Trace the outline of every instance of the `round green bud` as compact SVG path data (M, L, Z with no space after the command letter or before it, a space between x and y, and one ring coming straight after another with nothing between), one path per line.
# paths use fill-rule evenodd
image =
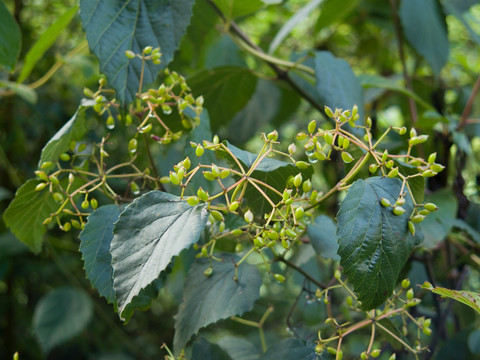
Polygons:
M333 143L333 134L330 132L325 132L323 136L324 140L327 143L325 144L332 145Z
M381 351L380 349L375 349L371 351L371 355L373 358L377 358L380 355Z
M431 212L438 210L438 207L433 203L426 203L424 206L425 209Z
M199 202L199 198L196 196L191 196L187 199L187 203L192 206L194 206L198 204Z
M294 186L298 188L302 183L303 177L302 179L302 175L303 174L299 173L294 177L293 184Z
M376 164L372 164L370 165L369 166L369 172L373 174L378 170L378 166Z
M275 274L273 275L275 279L276 280L281 283L283 283L285 281L285 277L283 275L279 274Z
M344 151L344 152L341 153L342 160L346 163L350 163L350 162L354 161L354 160L353 156L349 153Z
M296 208L294 213L295 219L300 220L304 215L304 211L303 207L300 207Z
M125 56L130 59L132 59L136 57L136 55L133 51L129 50L128 50L126 51L125 52Z
M274 130L267 135L267 139L273 141L277 141L278 137L278 132L275 130Z
M387 177L392 178L394 178L398 176L398 167L391 169L387 175Z
M313 120L311 121L310 121L307 128L310 134L313 134L315 132L316 128L316 122L317 121Z
M414 292L412 288L411 288L407 291L406 296L408 300L412 300L414 297Z
M306 169L311 165L304 161L297 161L295 164L298 168L302 170Z
M410 286L410 282L409 279L403 279L401 283L402 288L406 289L407 288Z
M204 270L204 276L209 277L213 274L213 269L212 267L208 267L208 268Z
M381 198L381 204L385 207L390 207L391 205L390 201L389 200L385 198Z
M253 212L252 214L251 210L248 210L246 213L245 211L244 218L247 223L252 223L253 221L253 217L254 219Z
M201 157L204 153L204 148L199 143L196 148L195 153L197 157Z
M405 213L406 210L403 207L399 206L395 206L393 210L393 213L398 216L399 216Z
M425 218L425 216L418 214L414 216L411 219L412 222L415 223L421 223Z

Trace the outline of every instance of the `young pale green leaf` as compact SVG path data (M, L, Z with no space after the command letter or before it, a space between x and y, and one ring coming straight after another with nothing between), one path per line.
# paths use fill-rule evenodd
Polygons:
M92 286L98 291L100 295L106 298L109 303L115 303L115 292L113 288L113 278L112 257L110 253L110 245L113 238L113 228L122 210L119 206L113 205L106 205L99 208L89 215L87 222L79 237L81 242L79 250L82 254L82 258L84 262L84 267L87 277L90 281Z
M469 291L459 290L461 291L447 289L442 287L433 287L431 283L425 282L422 286L423 289L426 289L436 294L440 295L444 298L447 297L453 299L462 303L472 308L480 314L480 293L473 292Z
M40 191L35 191L36 186L41 182L36 179L30 179L21 187L17 191L13 200L3 215L4 221L18 239L26 244L33 252L38 253L42 250L43 236L47 228L43 225L43 221L59 207L47 189Z
M257 77L247 68L228 66L225 66L203 71L195 75L188 80L189 85L196 96L204 95L205 103L204 107L209 110L211 120L211 124L214 130L229 122L237 112L241 110L248 102L255 91L257 81Z
M238 268L238 280L233 279L237 272L234 263L240 259L231 254L222 256L223 262L213 261L212 266L213 271L211 276L205 276L204 271L211 266L208 259L201 259L192 265L187 277L184 288L183 301L176 316L175 325L174 348L176 354L180 353L191 337L203 327L234 315L240 315L252 309L253 305L259 296L259 289L262 282L260 272L252 265L243 263Z
M3 1L0 4L0 65L2 65L9 70L14 70L21 47L21 34L19 26Z
M362 88L357 78L353 72L350 66L345 60L336 58L329 51L315 51L315 66L316 88L322 103L327 105L334 110L336 108L351 109L356 103L360 119L363 119L363 97Z
M125 1L121 0L104 1L90 0L80 0L80 16L90 48L99 60L101 72L105 74L111 86L116 90L118 99L123 103L127 103L133 100L139 88L142 65L142 60L138 58L128 59L125 55L125 50L129 50L140 54L145 46L160 47L162 55L162 65L155 65L150 61L146 62L144 70L143 84L149 84L154 81L160 69L164 68L172 59L190 22L194 0L154 0L150 1L140 0Z
M325 215L320 215L315 218L314 223L308 225L307 232L310 239L310 242L316 253L325 258L329 258L335 260L339 260L340 258L337 253L338 247L336 231L337 231L337 226L331 218Z
M267 351L259 360L275 360L279 359L286 360L314 360L318 358L315 353L314 346L306 344L301 340L297 339L286 339L277 343L270 347Z
M215 344L211 343L204 338L201 338L194 342L192 347L192 351L191 360L233 360L222 348Z
M394 288L401 270L416 243L415 239L408 232L407 223L409 216L413 210L413 203L411 197L407 195L407 200L403 207L406 211L403 215L397 216L393 214L392 209L381 205L380 199L385 198L394 204L401 189L401 181L397 179L373 177L366 180L357 180L349 189L347 195L340 205L340 209L337 215L337 232L339 247L340 262L364 309L370 309L380 306L392 292Z
M158 278L161 272L166 269L174 257L197 241L207 222L208 214L204 205L191 206L185 201L176 196L158 191L151 191L133 201L121 214L114 226L114 235L111 246L114 288L117 296L117 300L120 316L122 316L125 308L140 291Z
M93 314L93 304L89 296L84 291L71 287L64 287L52 291L42 298L36 305L33 317L33 330L44 352L47 353L53 348L74 337L84 330L88 324Z
M80 140L87 130L85 116L85 111L94 104L93 100L84 100L70 120L52 137L42 150L39 164L39 168L43 162L49 161L53 162L57 161L60 155L69 149L69 145L72 140Z
M238 17L244 16L255 12L265 6L264 2L261 0L212 0L215 4L222 13L228 21Z
M437 0L425 0L421 1L413 0L402 0L400 5L399 14L405 35L409 42L417 52L423 56L437 75L438 75L448 59L449 51L449 44L447 30L444 18L441 12Z
M64 30L70 23L78 11L78 5L75 5L56 20L40 37L30 49L26 55L24 63L17 82L23 82L30 74L36 64L43 56L47 50L51 47L58 37L62 34Z

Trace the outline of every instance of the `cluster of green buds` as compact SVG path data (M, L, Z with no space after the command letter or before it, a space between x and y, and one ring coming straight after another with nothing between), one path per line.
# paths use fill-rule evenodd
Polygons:
M151 46L147 46L142 50L142 54L137 54L134 52L130 50L125 51L125 55L128 59L132 59L139 58L142 60L148 60L152 61L154 65L160 65L161 63L161 57L162 55L159 47L155 48Z

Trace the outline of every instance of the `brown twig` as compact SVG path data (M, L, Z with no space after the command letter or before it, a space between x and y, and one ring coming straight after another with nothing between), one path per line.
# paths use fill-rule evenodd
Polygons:
M457 127L457 131L460 131L466 124L472 108L475 97L478 92L480 88L480 74L475 83L471 93L468 99L462 114L461 118Z

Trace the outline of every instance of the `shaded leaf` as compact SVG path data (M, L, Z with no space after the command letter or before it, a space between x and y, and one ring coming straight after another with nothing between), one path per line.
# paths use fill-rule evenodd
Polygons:
M36 305L33 317L33 330L44 352L47 353L53 348L76 336L86 328L93 314L93 304L90 298L84 291L71 287L64 287L52 291L42 298Z
M223 350L217 345L211 343L203 338L199 338L193 345L192 349L192 353L191 360L231 360L232 358Z
M442 298L450 298L462 303L470 307L476 311L480 314L480 294L475 292L460 290L461 291L447 289L442 287L433 287L429 282L425 282L422 286L422 289L426 289L434 293L442 296Z
M242 337L230 336L224 336L217 341L217 344L229 354L232 359L237 360L257 360L260 358L259 351L251 342L246 339Z
M337 233L339 245L338 255L342 258L340 262L344 272L353 286L364 309L371 309L381 305L392 292L395 286L401 270L415 245L415 241L407 229L407 223L409 215L413 210L413 203L410 196L406 196L406 203L402 206L406 210L403 215L399 216L394 215L391 207L385 207L380 204L381 198L385 198L394 204L399 194L401 187L401 181L396 179L373 177L366 180L358 180L353 183L341 204L337 217Z
M479 2L476 0L457 0L453 1L449 0L447 1L443 1L441 2L445 12L450 14L456 17L465 27L469 33L472 39L478 44L480 44L480 38L479 33L475 32L464 14L471 6Z
M257 81L257 77L248 69L240 67L225 66L209 70L205 70L188 79L188 83L192 90L195 96L203 95L205 99L204 107L209 110L212 128L216 130L223 124L227 124L237 112L241 110L248 102L255 91Z
M114 227L114 237L111 244L112 264L114 271L114 288L116 292L119 311L121 317L125 308L140 291L158 278L160 274L181 251L198 241L201 232L205 226L208 216L205 205L191 206L185 201L176 196L158 191L151 191L136 199L130 204L120 216Z
M250 14L260 9L264 6L264 2L261 0L213 0L213 1L221 11L227 20L232 20L232 19Z
M7 231L1 234L0 235L0 262L4 259L10 258L14 256L19 255L28 251L28 247L24 243L19 241L14 235Z
M473 354L480 355L480 328L476 330L472 331L468 337L468 343L469 349L472 353Z
M35 179L30 179L18 189L13 200L3 215L4 221L18 239L26 244L35 254L41 251L43 240L43 236L47 228L43 225L43 221L60 206L54 200L47 188L40 191L35 191L36 186L42 181Z
M402 0L399 10L399 14L405 36L414 49L425 58L436 74L438 75L448 59L449 51L449 44L446 25L442 14L436 0Z
M337 23L341 21L353 11L357 6L360 0L345 0L340 2L336 0L325 0L321 6L321 11L319 16L317 20L315 28L317 32L326 27L334 23Z
M160 47L162 55L162 65L155 65L150 61L146 62L143 77L143 84L149 84L154 81L160 69L164 68L173 58L175 50L177 49L190 21L194 0L131 0L127 1L119 0L106 1L88 0L80 0L80 16L90 48L99 60L101 72L106 75L110 85L116 90L118 99L123 103L132 101L139 89L142 60L137 58L129 60L125 55L125 50L131 50L139 54L145 46Z
M46 30L29 50L25 57L24 63L21 72L17 81L22 82L28 77L36 64L43 56L47 50L51 47L58 37L62 34L64 30L70 23L78 11L78 5L75 5L61 16Z
M210 267L210 260L203 258L193 264L189 272L185 283L183 301L176 316L175 325L174 348L176 354L180 353L191 337L203 327L234 315L240 315L247 311L251 310L259 295L259 289L262 281L261 276L255 266L244 263L239 266L237 274L234 262L240 259L232 255L225 255L222 262L212 261L213 274L208 277L203 274L206 269ZM234 275L238 275L238 280L234 280Z
M37 93L32 89L26 85L8 81L0 81L0 86L1 86L13 91L17 95L23 99L31 104L36 104L37 100Z
M276 360L280 359L285 360L316 360L317 358L313 345L307 345L302 341L298 339L286 339L277 343L270 347L267 351L260 359L263 360Z
M0 4L0 64L7 68L10 71L14 69L21 49L21 34L19 26L3 1L1 1Z
M205 55L205 69L213 69L217 67L226 66L233 66L246 67L246 63L242 56L242 53L240 49L231 38L231 37L227 35L223 35L208 48Z
M337 231L337 226L331 218L325 215L320 215L315 218L314 223L308 225L307 232L310 239L310 242L316 253L325 258L329 258L335 260L339 260L340 258L337 253L338 247L336 231Z

